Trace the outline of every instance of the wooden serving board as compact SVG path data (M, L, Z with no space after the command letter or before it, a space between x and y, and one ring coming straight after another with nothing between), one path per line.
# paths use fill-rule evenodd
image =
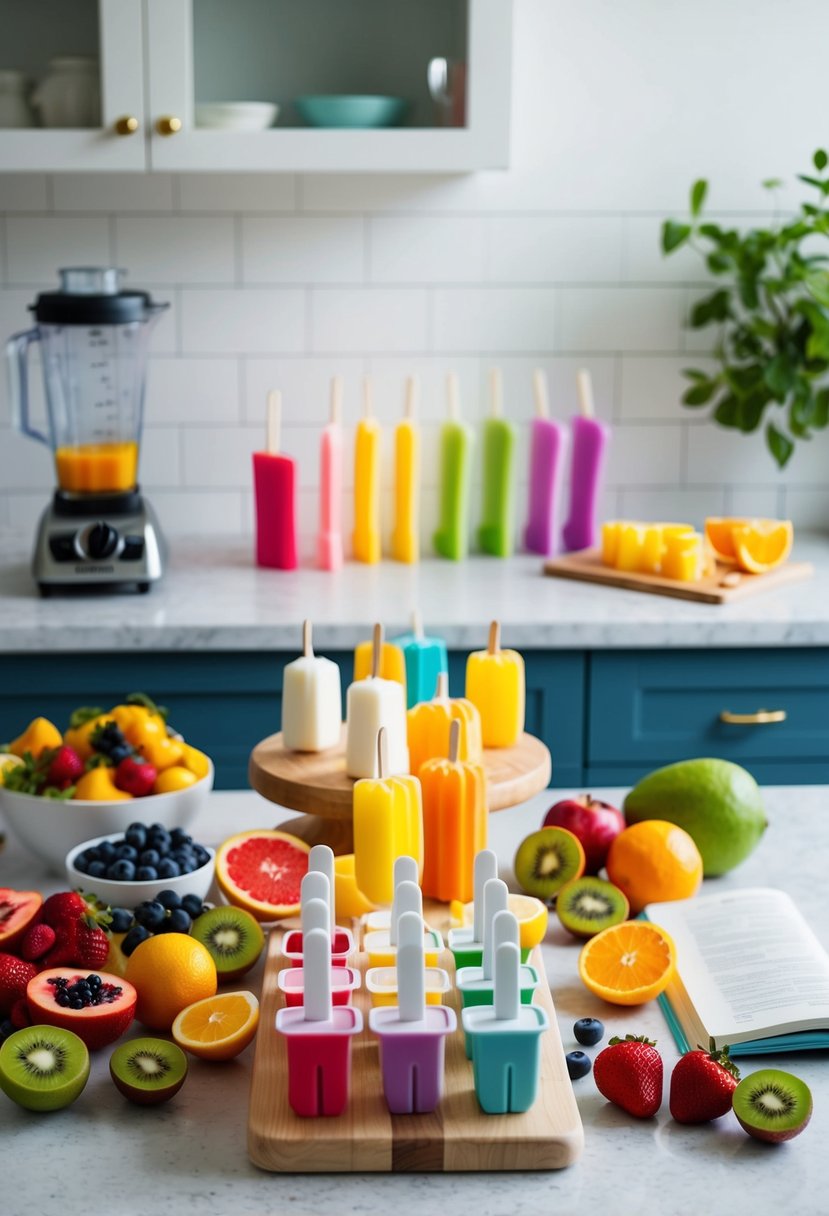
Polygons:
M458 1028L446 1041L445 1096L434 1114L392 1116L383 1099L378 1043L367 1027L370 997L363 984L353 1001L364 1013L365 1029L352 1040L352 1071L350 1104L341 1117L308 1119L295 1116L288 1103L286 1044L274 1028L275 1015L282 1002L276 977L283 964L280 930L269 934L249 1108L248 1149L252 1162L264 1170L289 1173L334 1172L409 1172L554 1170L575 1162L583 1148L583 1130L565 1059L540 950L536 948L530 960L542 977L535 999L549 1014L550 1026L541 1038L541 1068L537 1101L525 1114L487 1115L480 1110L475 1095L471 1062L466 1059L457 990L447 994L447 1002L458 1011ZM438 926L446 917L445 907L435 916L428 907L424 910L429 923ZM447 950L440 963L454 973L452 954ZM365 977L367 956L359 953L356 963Z
M345 773L345 726L337 746L318 753L298 753L285 748L281 732L264 739L253 748L249 763L249 777L251 786L266 798L282 806L326 819L351 819L354 780ZM490 811L501 810L525 801L548 786L551 774L551 759L549 750L543 742L525 732L513 748L485 749L483 761L487 776L488 804Z
M602 564L600 549L593 549L551 559L544 563L544 573L559 578L596 583L654 594L713 604L731 603L768 590L811 577L815 568L809 563L786 562L781 567L763 574L750 574L739 571L730 566L718 564L715 574L694 582L685 582L645 573L620 571Z

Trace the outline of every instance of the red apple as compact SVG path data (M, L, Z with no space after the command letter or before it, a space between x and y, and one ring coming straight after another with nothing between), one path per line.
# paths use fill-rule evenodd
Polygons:
M543 821L543 827L558 826L567 829L579 839L584 849L586 858L585 873L595 875L604 866L611 843L626 825L622 812L611 805L586 795L559 801L549 809Z

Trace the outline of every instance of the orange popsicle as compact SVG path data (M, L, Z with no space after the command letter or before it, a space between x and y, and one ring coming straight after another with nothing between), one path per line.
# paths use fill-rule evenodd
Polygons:
M437 757L444 757L448 754L451 722L456 719L460 724L458 759L478 764L482 761L481 723L479 712L472 702L464 698L448 698L448 677L446 673L439 673L434 699L420 703L408 711L408 740L411 773L418 775L422 763Z
M423 764L420 771L423 808L424 864L422 887L424 895L446 902L455 899L466 902L472 899L474 860L476 853L486 847L488 822L485 772L481 765L458 760L460 722L456 719L451 722L448 759L432 759Z

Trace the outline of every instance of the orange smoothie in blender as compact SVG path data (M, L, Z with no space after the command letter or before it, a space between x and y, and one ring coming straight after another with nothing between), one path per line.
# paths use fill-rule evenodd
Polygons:
M138 446L136 441L115 441L109 442L59 446L55 453L58 484L62 490L75 493L101 493L129 491L135 487L137 479Z

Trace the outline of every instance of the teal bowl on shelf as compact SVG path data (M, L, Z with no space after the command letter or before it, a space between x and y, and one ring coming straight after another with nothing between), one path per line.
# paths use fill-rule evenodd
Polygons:
M314 95L295 98L295 106L300 116L307 125L320 128L368 128L391 127L399 125L405 116L408 104L404 98L374 95Z

